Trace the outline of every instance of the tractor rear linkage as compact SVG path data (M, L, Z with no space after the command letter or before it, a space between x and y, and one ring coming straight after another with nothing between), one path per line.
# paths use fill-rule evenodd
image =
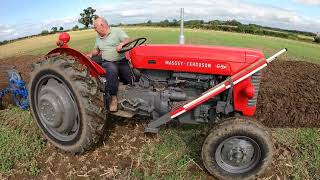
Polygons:
M211 88L205 92L200 96L172 110L168 113L153 121L148 124L145 129L145 132L153 133L157 133L159 132L159 128L160 126L165 124L175 118L205 102L221 93L244 80L252 75L266 67L268 64L274 60L280 55L287 51L287 49L285 48L267 59L261 59L246 68L239 72L228 78L224 81L217 85Z

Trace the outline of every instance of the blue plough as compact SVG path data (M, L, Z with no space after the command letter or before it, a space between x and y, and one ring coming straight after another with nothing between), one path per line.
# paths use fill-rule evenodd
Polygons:
M16 70L14 66L8 66L0 65L0 73L6 73L8 82L7 83L3 82L1 82L1 76L0 79L0 84L3 83L7 84L5 88L1 89L0 90L0 107L4 106L3 105L2 103L3 97L7 95L7 94L11 94L12 99L15 104L15 105L24 110L29 109L28 92L26 85L26 82L21 78L20 73Z

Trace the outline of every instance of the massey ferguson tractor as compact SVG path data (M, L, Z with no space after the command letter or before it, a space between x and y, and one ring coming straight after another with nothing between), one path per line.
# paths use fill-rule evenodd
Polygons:
M118 111L112 115L130 118L137 115L147 117L151 120L145 127L145 132L152 133L157 133L160 127L173 121L183 124L195 124L206 123L213 126L203 144L202 151L203 164L209 173L220 179L253 179L263 173L272 161L273 143L269 133L261 124L252 118L255 113L262 69L281 54L287 51L287 48L282 50L266 60L261 51L248 49L224 47L192 45L158 45L144 44L147 38L139 38L125 44L120 52L125 52L132 69L132 85L120 85L118 96ZM69 33L61 33L57 43L59 47L48 53L45 59L34 64L29 85L30 110L36 122L46 139L55 146L65 151L75 153L82 153L93 147L104 133L106 123L110 122L107 101L108 94L105 90L105 77L108 71L104 69L97 63L76 50L69 48L67 44L70 39Z

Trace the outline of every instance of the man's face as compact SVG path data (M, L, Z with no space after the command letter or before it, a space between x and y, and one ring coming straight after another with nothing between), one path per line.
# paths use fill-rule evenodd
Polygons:
M96 23L95 25L94 23L94 27L95 31L99 34L99 36L103 37L106 36L109 30L109 27L108 26L104 26L104 25L100 23Z

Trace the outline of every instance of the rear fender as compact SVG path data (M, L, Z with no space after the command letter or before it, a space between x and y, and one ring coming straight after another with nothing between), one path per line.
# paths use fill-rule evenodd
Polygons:
M61 47L57 48L48 53L47 56L49 56L55 54L65 54L73 57L88 68L90 73L93 77L104 76L106 75L106 71L99 65L95 62L91 60L81 53L71 48L67 47Z

